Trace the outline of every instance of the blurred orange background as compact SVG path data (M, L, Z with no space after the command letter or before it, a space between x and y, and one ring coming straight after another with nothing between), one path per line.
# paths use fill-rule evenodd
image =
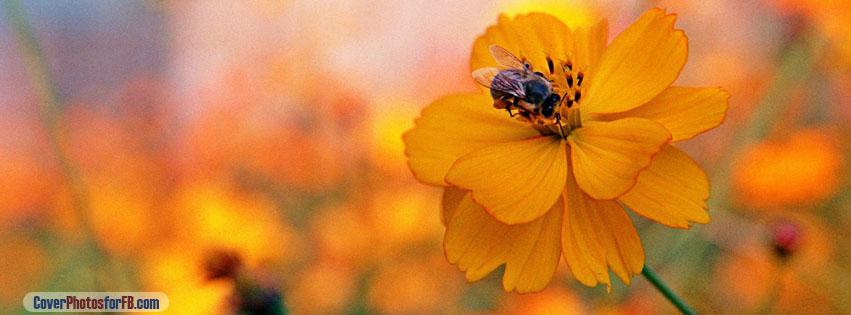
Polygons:
M503 293L499 271L476 283L466 284L462 274L443 257L439 189L417 183L408 171L401 138L421 109L441 95L477 90L467 65L473 40L501 14L547 11L574 27L606 18L610 25L610 39L648 8L661 7L678 14L677 24L689 37L689 61L676 84L724 87L732 95L725 124L681 146L706 170L712 180L711 223L686 230L669 229L633 215L650 264L701 313L851 313L851 183L849 176L851 120L851 3L839 0L683 1L582 0L422 1L119 1L37 1L22 3L6 0L0 23L0 313L23 312L21 298L29 291L158 291L170 296L169 314L252 313L279 306L295 314L334 313L602 313L607 314L672 313L676 310L642 278L628 287L616 281L610 293L578 284L562 264L555 280L543 292L525 295ZM52 81L45 79L17 29L22 18L30 23ZM40 84L57 93L53 108Z

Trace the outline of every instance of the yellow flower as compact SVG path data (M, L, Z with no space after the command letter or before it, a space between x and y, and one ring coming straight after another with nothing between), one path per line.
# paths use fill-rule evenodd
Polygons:
M609 269L626 283L643 268L644 255L639 236L620 202L639 214L672 227L687 228L691 222L708 223L705 203L709 195L709 183L702 169L685 154L668 143L687 139L719 125L725 117L728 94L719 88L699 88L671 86L687 59L687 40L682 31L672 29L676 17L656 8L647 12L606 46L607 25L604 21L587 28L572 30L550 15L535 13L510 18L503 16L474 42L470 70L498 66L488 48L494 44L525 60L552 82L554 92L568 99L559 109L561 119L514 115L493 108L493 101L488 91L478 94L452 95L436 101L424 109L414 128L404 135L409 165L416 178L425 183L445 187L443 209L447 230L443 241L447 259L465 272L468 281L479 280L504 263L503 287L506 291L539 292L552 280L561 254L578 281L591 287L599 283L610 285ZM561 121L565 138L556 123Z

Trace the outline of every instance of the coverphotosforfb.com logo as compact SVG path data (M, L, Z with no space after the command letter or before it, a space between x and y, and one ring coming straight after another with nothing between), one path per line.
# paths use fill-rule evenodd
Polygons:
M167 309L169 302L168 298L164 293L158 292L30 292L23 298L23 304L26 310L32 312L161 312Z

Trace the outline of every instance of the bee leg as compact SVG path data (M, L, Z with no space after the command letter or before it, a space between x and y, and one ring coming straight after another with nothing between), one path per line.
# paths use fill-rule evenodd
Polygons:
M513 99L513 101L509 106L513 105L516 108L518 108L519 98L515 96ZM513 118L513 113L512 116Z
M560 130L560 134L563 139L567 139L566 138L565 132L562 125L560 121L560 113L556 113L556 120Z

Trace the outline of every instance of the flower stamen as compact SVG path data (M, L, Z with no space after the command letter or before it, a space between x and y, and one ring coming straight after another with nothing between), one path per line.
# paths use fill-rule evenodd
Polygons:
M548 66L549 73L552 74L554 73L554 64L552 59L548 56L546 58Z

